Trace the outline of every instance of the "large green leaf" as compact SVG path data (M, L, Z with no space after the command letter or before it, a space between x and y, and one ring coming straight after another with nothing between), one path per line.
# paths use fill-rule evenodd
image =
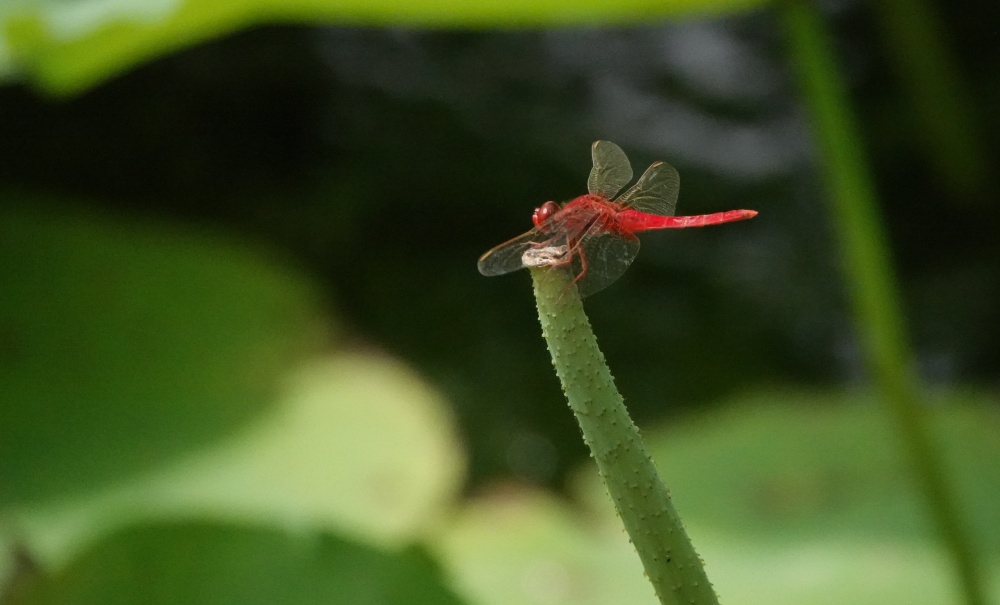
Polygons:
M319 317L311 287L299 276L243 243L185 232L177 227L43 210L0 208L0 486L0 507L91 488L153 465L232 429L272 401L281 377L309 348Z
M650 436L651 450L673 491L684 516L697 524L711 526L730 535L770 541L801 540L806 536L824 540L863 540L883 537L905 543L935 544L936 537L895 428L872 394L858 393L844 396L826 395L765 394L746 398L710 422L660 431ZM993 522L996 501L1000 494L1000 466L991 462L1000 459L1000 419L994 413L995 396L953 393L928 396L935 407L925 410L949 478L961 500L960 505L982 548L1000 556L1000 526Z
M293 375L278 407L241 432L165 467L124 484L50 507L19 511L11 519L35 556L50 565L64 561L97 536L130 524L168 518L194 518L333 530L389 546L402 546L427 534L453 505L462 482L463 461L453 422L441 396L402 364L387 357L354 352L307 363Z
M49 577L40 576L23 582L11 605L175 605L180 604L217 605L334 604L341 605L444 605L461 603L457 597L443 585L432 566L419 554L394 554L340 539L331 535L301 534L292 535L276 531L200 523L143 526L119 532L95 544L66 568Z
M271 22L396 26L508 28L514 27L637 22L667 17L743 10L764 4L766 0L544 0L524 1L484 0L473 2L454 0L227 0L204 2L196 0L139 0L52 2L16 3L0 8L0 76L28 78L50 93L65 94L76 92L152 58L244 27Z

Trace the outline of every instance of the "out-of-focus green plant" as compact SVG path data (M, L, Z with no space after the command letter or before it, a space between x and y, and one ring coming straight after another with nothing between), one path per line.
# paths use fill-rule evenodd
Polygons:
M7 195L8 208L0 206L0 277L3 361L0 365L0 486L0 509L87 491L149 469L231 431L271 406L284 374L318 344L314 328L321 326L317 295L309 281L245 243L158 224L85 213L30 197Z
M905 480L906 462L900 454L899 435L871 392L804 392L792 388L739 396L708 413L642 429L643 439L657 466L668 472L674 499L688 531L706 560L720 602L744 605L802 605L823 603L936 605L954 601L954 583L940 571L940 552L915 485ZM602 481L589 460L579 466L568 500L530 490L510 490L479 495L465 504L445 530L439 546L447 565L476 604L549 603L584 605L656 603ZM994 392L948 392L932 397L936 437L946 450L949 474L970 502L970 518L983 551L991 560L1000 562L1000 529L995 522L995 502L1000 492L1000 442L995 439L1000 423L993 409ZM550 569L546 581L523 581L540 575ZM1000 587L993 587L993 598L1000 596Z
M976 104L957 68L933 4L927 0L875 0L871 5L881 26L882 38L912 111L911 119L917 125L913 129L928 161L959 196L960 201L975 201L989 178L988 155L980 129Z
M261 529L206 522L161 523L129 528L99 539L68 566L44 581L27 582L13 595L15 605L112 605L200 603L205 605L231 603L251 605L341 603L461 605L461 600L440 585L430 564L418 553L394 554L331 535L296 535L277 529Z
M0 464L18 462L2 469L4 506L96 488L112 479L151 468L236 425L264 406L280 364L271 364L299 350L313 318L313 287L244 249L146 228L136 231L105 217L47 223L19 214L1 224L0 289L3 293L0 360L23 363L41 352L52 364L32 366L2 382L9 391L0 406L20 406L16 417L4 408L3 429L17 432L2 438ZM723 13L765 5L762 0L576 1L457 3L440 0L411 2L234 0L205 3L165 0L158 2L80 0L72 3L53 1L4 3L0 8L0 79L27 82L51 96L79 93L155 57L246 27L267 23L501 27L623 23L694 14ZM918 417L907 406L915 397L897 300L857 134L843 115L847 103L835 80L836 69L822 48L823 33L805 4L786 5L808 93L821 124L827 171L836 192L838 225L845 240L847 274L876 380L911 436L909 441L964 574L970 603L980 602L970 548L964 547L950 500ZM35 583L23 597L31 603L66 602L67 594L90 590L72 602L107 602L107 594L116 594L114 556L132 560L176 554L174 537L190 532L213 563L196 571L224 579L226 570L254 578L268 575L265 570L303 565L323 568L314 575L270 574L269 580L295 585L326 581L325 565L335 563L329 578L363 560L381 569L386 552L374 553L337 538L300 541L222 524L209 527L178 524L165 535L155 528L118 533L103 542L103 552L88 551L57 576L28 578ZM915 25L896 3L883 2L881 15L911 90L932 92L918 102L924 119L938 125L924 130L942 167L961 188L979 182L984 164L966 117L963 100L961 87L948 85L954 75L926 18ZM69 353L92 365L80 383L60 383L59 364L66 360L52 351ZM270 544L253 564L241 565L226 550L249 536L251 545ZM419 585L428 582L422 566L402 554L383 578L401 578L417 572ZM186 561L166 556L161 567L136 568L137 573L191 574ZM178 496L177 515L204 513L204 501ZM436 587L423 594L430 603L449 599L448 592ZM128 374L143 363L153 363L164 373ZM134 303L118 310L108 305L110 293ZM225 601L244 587L231 585L215 594ZM360 590L367 602L376 602L374 586ZM53 430L52 416L59 416L65 434ZM269 470L284 479L281 461ZM221 407L200 407L208 401L229 402ZM281 521L251 517L270 527ZM921 87L922 78L934 78L934 86ZM398 592L382 602L400 602Z
M882 401L895 420L912 463L913 470L943 539L950 550L969 605L986 605L985 590L969 535L963 524L954 490L950 486L932 438L903 321L899 292L891 266L891 254L879 214L877 199L867 165L865 147L860 136L821 16L807 0L788 0L782 3L792 57L798 72L806 104L812 115L814 129L821 153L823 170L828 184L831 213L839 235L844 270L864 354Z
M90 493L4 508L0 532L0 588L5 604L30 605L185 602L216 603L329 602L382 604L459 602L422 549L409 546L426 538L452 504L460 485L464 465L444 399L403 365L381 356L337 353L301 366L287 378L271 409L243 430L144 473L126 477ZM88 429L94 452L119 450L119 439L99 439ZM259 300L247 290L248 303ZM196 401L207 410L212 401Z
M0 76L27 78L49 93L61 95L80 91L144 61L241 28L267 23L324 23L346 25L499 28L552 26L572 24L587 25L642 22L659 18L727 13L762 6L766 0L552 0L507 2L498 0L467 3L444 0L414 0L403 3L393 2L306 0L223 0L208 3L195 0L166 0L159 2L120 2L113 5L95 0L80 0L71 4L55 1L0 7Z

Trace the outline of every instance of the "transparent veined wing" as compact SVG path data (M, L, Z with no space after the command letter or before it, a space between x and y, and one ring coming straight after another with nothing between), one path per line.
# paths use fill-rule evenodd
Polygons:
M584 273L576 284L581 297L586 297L605 288L620 278L630 265L638 253L640 246L639 239L630 233L617 233L605 231L591 230L581 239L571 264L574 276Z
M656 162L649 167L636 183L616 200L626 208L646 213L667 216L674 216L679 190L679 174L672 166L664 162Z
M551 234L542 232L539 228L535 228L495 247L483 254L479 259L477 265L479 272L485 276L492 276L501 275L515 271L524 267L522 259L525 252L532 248L540 245L553 238Z
M633 172L628 159L623 150L615 144L608 141L598 140L592 144L592 152L593 166L588 179L588 189L589 193L601 196L609 200L613 199L632 179Z
M576 220L566 221L573 214L556 213L538 226L525 233L499 245L483 254L479 259L477 266L480 273L486 276L502 275L529 266L548 266L568 261L574 247L572 244L579 241L588 225Z
M483 254L478 261L478 268L481 274L488 276L500 275L515 271L525 266L549 266L557 264L568 264L575 251L580 249L580 244L590 232L603 223L597 220L601 215L591 207L585 205L579 206L569 204L550 216L532 230L499 245Z

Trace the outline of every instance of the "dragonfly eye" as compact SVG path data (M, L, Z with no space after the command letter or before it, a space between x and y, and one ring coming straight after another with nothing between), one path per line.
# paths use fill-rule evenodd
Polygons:
M555 213L559 211L559 205L553 201L547 201L537 208L535 210L532 217L533 224L537 227Z

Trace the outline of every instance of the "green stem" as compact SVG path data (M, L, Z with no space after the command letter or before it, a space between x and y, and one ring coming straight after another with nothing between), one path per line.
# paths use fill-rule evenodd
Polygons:
M661 603L665 605L718 605L718 600L705 573L702 561L696 553L672 504L670 497L641 441L638 430L629 416L592 331L576 289L570 282L566 271L559 269L531 269L542 331L565 395L580 427L619 515Z
M981 192L988 175L987 152L977 122L977 112L968 89L960 75L933 6L926 0L875 0L871 5L881 24L887 49L903 89L904 97L913 105L918 135L930 162L956 191L967 196Z
M877 209L877 199L866 162L864 148L831 47L830 37L816 8L808 0L787 0L781 3L792 57L795 62L804 96L810 112L828 183L832 216L841 240L842 260L863 351L881 399L894 419L906 447L912 468L941 536L951 553L968 605L985 605L986 601L982 580L971 543L963 527L953 492L949 488L942 462L933 445L919 392L900 308L898 289L890 264L890 251Z

